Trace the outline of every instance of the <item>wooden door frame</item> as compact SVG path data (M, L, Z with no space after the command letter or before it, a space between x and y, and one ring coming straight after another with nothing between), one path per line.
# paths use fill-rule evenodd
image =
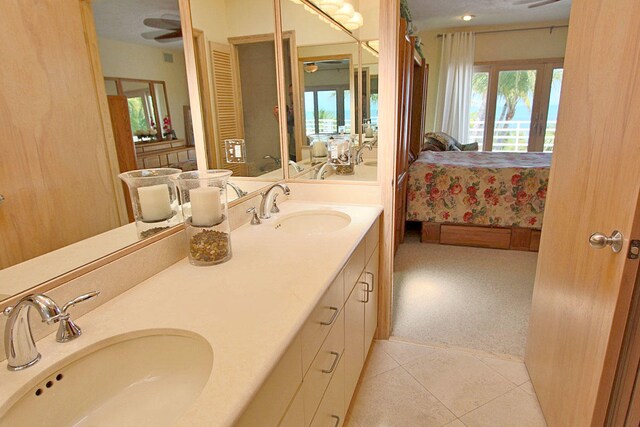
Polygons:
M198 79L201 86L200 95L202 99L202 110L201 115L203 118L205 146L207 155L207 163L211 168L215 168L219 167L218 153L216 149L216 141L215 128L213 120L214 115L211 89L209 80L210 76L209 68L207 58L207 43L205 33L201 30L193 28L194 50Z

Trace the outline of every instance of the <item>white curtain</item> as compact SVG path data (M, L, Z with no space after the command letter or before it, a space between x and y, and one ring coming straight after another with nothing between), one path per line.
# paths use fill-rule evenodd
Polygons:
M450 135L463 144L467 143L469 122L469 112L474 64L475 34L471 32L461 32L457 33L450 33L442 35L442 49L439 76L435 128Z

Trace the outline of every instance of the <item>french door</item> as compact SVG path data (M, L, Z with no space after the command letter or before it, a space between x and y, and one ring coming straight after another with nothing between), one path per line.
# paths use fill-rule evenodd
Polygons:
M469 130L469 142L478 142L479 150L511 152L544 151L551 152L553 149L563 71L562 59L491 63L483 63L475 65L472 87Z

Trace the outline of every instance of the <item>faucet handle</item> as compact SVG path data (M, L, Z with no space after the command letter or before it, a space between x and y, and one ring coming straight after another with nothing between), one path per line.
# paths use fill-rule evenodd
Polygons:
M253 215L251 220L251 224L253 225L257 225L261 224L261 221L258 215L258 213L256 207L252 207L246 210L247 213L252 213Z
M271 209L271 213L279 213L280 211L279 207L277 205L277 198L278 194L275 194L274 196L273 205Z
M63 306L59 317L60 325L56 337L56 341L62 343L70 341L78 337L82 334L81 328L73 322L68 313L68 309L77 304L93 298L99 295L100 291L93 291L79 296L69 301Z

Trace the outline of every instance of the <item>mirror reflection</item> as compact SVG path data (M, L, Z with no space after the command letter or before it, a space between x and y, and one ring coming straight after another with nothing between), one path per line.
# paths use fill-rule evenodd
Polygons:
M377 104L374 104L375 126L372 121L371 95L377 101L377 58L372 54L364 55L355 36L365 29L364 25L355 26L330 19L332 15L319 8L286 0L281 0L284 46L290 45L290 59L285 54L285 69L290 64L292 78L290 96L292 105L288 107L288 122L292 128L289 134L289 150L298 167L289 170L290 175L301 179L373 181L377 180ZM362 1L362 9L365 14L374 7ZM358 96L360 87L366 84L368 92ZM366 71L361 63L361 58L367 62ZM346 28L353 28L352 34L347 33ZM362 15L363 20L362 24L366 24L366 16ZM375 85L371 93L372 81Z
M138 242L127 189L117 177L118 173L138 169L170 166L185 170L196 169L194 129L190 118L201 111L191 111L178 0L92 0L90 14L82 15L83 2L63 2L56 6L65 10L53 15L44 12L50 3L35 4L19 1L5 11L19 26L27 22L35 28L65 28L65 38L48 38L37 32L13 31L20 34L13 43L0 45L0 53L10 64L19 63L20 67L1 67L1 80L16 83L1 87L0 104L4 104L8 120L7 137L0 141L4 159L0 181L1 193L5 199L0 206L0 301ZM256 144L249 142L247 148L252 158L269 156L281 160L277 120L272 116L276 101L274 76L262 100L260 122L253 122L254 110L237 120L252 139L269 141L269 148L255 153ZM272 173L272 179L281 179L282 173L266 158L244 163L247 177L238 177L229 182L228 197L231 201L263 187L266 183L248 176ZM229 1L232 17L223 26L208 21L224 16L207 1L194 1L194 6L205 5L200 14L204 30L230 28L228 35L243 36L241 8ZM264 20L266 27L254 22L252 34L271 34L269 56L273 57L273 11L270 5L256 20ZM237 57L259 71L264 58L249 52L254 45L237 40ZM218 92L219 105L236 102ZM213 78L209 70L199 75L200 84ZM208 40L204 45L204 65L210 58ZM212 36L210 41L230 43L226 34L224 40ZM86 22L68 17L86 16ZM266 55L257 43L257 55ZM224 134L211 140L224 142ZM231 166L209 162L211 167ZM26 105L24 99L37 100ZM224 125L215 130L225 132ZM228 135L245 137L245 133Z
M275 20L272 0L252 0L249 8L247 3L231 0L210 1L192 0L191 7L198 74L201 82L201 96L205 125L205 135L209 168L231 169L235 182L241 182L238 177L258 177L262 180L278 180L283 178L282 168L283 162L280 146L280 134L278 118L278 95L275 44ZM243 147L237 150L224 142L231 140Z

